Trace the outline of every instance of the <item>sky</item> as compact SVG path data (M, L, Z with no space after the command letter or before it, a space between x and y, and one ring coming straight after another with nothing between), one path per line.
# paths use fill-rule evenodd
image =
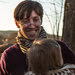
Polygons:
M59 21L59 15L61 8L61 1L63 0L34 0L40 2L42 4L44 11L43 21L42 25L46 31L47 33L52 34L53 32L54 26L56 25L56 21L57 21ZM0 30L4 30L2 31L9 30L18 30L18 29L15 24L13 15L15 7L16 7L18 3L22 1L23 0L0 0ZM63 15L62 18L61 20L59 29L60 29L59 35L61 36L62 35L63 21ZM54 7L53 3L56 3L56 7L57 5L56 9ZM55 10L57 11L57 13L56 11L57 15L56 17L55 14ZM56 27L55 29L55 35L56 33ZM56 19L56 18L57 16L58 17L57 20ZM62 13L63 14L63 10Z

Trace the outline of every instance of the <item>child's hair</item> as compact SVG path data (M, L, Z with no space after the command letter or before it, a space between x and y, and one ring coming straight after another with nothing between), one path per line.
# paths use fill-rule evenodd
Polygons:
M37 39L39 40L35 40L33 43L33 44L29 50L27 54L28 55L28 59L30 67L32 71L33 72L37 75L39 74L44 75L50 70L59 69L57 68L61 67L63 60L62 62L62 58L61 49L59 45L56 41L49 39Z

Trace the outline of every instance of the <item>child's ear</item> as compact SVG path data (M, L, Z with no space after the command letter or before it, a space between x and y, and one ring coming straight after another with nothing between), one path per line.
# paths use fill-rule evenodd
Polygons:
M16 23L17 28L20 28L18 21L15 20L15 25Z

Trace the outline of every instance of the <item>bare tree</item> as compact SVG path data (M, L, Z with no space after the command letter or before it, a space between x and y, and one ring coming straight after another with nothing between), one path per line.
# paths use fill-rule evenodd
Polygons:
M66 0L65 4L64 13L64 20L63 33L62 40L67 43L70 48L72 48L72 49L75 54L75 0Z
M61 23L60 25L63 15L63 10L64 4L64 0L60 0L60 1L53 0L52 2L49 0L45 2L41 1L39 2L43 4L42 5L46 6L44 7L44 12L46 17L47 17L51 30L49 30L53 32L52 33L54 39L59 39L57 40L61 39L59 37L60 27ZM46 5L50 6L48 7L48 11L45 7L46 7L48 6ZM51 11L53 14L47 12ZM54 16L54 20L52 19ZM53 10L52 8L53 6ZM51 18L50 19L50 17L51 17Z

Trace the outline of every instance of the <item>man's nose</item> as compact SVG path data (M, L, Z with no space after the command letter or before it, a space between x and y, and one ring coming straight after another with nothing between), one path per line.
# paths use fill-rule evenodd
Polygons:
M30 23L32 25L34 25L34 22L31 18Z
M31 20L30 23L30 28L35 28L35 24L33 20Z

